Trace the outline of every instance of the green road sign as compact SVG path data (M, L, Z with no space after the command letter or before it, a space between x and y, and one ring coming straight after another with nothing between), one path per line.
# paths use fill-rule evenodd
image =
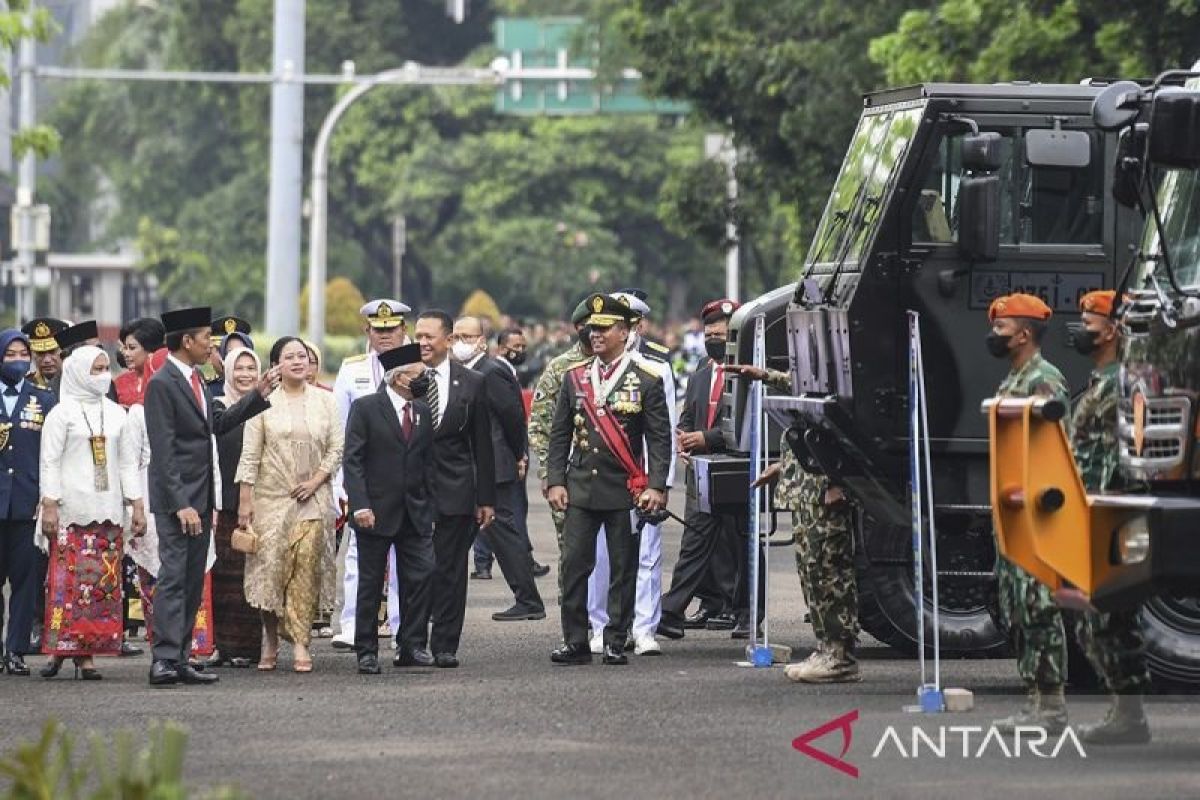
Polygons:
M567 115L609 113L683 115L689 112L688 104L680 102L648 99L639 94L639 81L632 77L621 78L613 86L600 86L588 76L569 79L525 78L508 80L497 93L496 108L499 113L516 114ZM513 71L544 69L571 70L588 70L593 66L590 62L571 57L569 52L571 40L584 19L577 17L547 17L543 18L499 18L494 25L496 46L507 56Z

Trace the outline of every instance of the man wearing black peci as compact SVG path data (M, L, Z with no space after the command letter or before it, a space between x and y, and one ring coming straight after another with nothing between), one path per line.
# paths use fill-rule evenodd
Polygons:
M155 686L183 683L198 684L216 682L217 676L200 672L189 665L193 627L201 599L215 501L213 436L232 429L269 407L268 397L280 380L278 367L265 373L257 388L229 409L214 405L198 369L209 358L211 309L203 307L166 312L162 315L168 356L167 363L152 377L147 387L144 407L150 448L149 481L150 510L155 514L161 564L156 590L153 659L148 681Z
M427 398L434 431L432 450L435 508L434 542L436 569L433 581L430 643L437 667L457 667L457 651L465 618L469 552L478 529L489 527L495 516L495 466L488 405L482 376L449 358L453 319L444 311L428 310L420 314L413 330L430 383ZM405 653L400 652L400 661L409 660Z
M435 567L433 473L430 464L434 430L430 407L425 400L430 385L417 344L409 344L377 354L385 376L377 391L353 401L348 420L343 471L345 489L358 544L357 616L355 622L355 646L360 674L379 674L377 618L389 550L394 546L402 593L395 666L426 664L431 660L426 648L427 624L430 614L430 586Z
M593 660L588 640L587 582L595 563L597 533L604 526L611 571L608 623L604 631L603 663L627 664L624 646L634 613L640 535L633 529L630 512L635 506L650 515L664 510L672 444L669 414L662 379L627 354L625 347L630 333L631 309L609 295L595 294L587 299L593 358L567 371L551 423L548 460L548 500L553 508L565 512L562 566L562 621L564 645L552 653L551 660L558 664L586 664Z

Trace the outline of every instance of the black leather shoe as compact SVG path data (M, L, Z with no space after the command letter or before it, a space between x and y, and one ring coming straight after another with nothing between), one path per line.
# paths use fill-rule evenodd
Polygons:
M380 674L381 672L377 657L374 655L369 654L358 657L358 674Z
M686 616L683 621L683 627L687 629L704 629L708 621L720 613L701 606L699 610L694 614Z
M4 668L9 675L20 676L30 676L30 671L21 654L9 654L4 661Z
M217 675L200 671L190 664L177 666L177 671L180 681L185 684L196 685L204 685L216 683L220 679Z
M103 679L103 675L97 670L91 667L80 667L78 670L78 678L85 681L99 681Z
M657 634L666 638L674 640L678 640L685 637L686 620L683 625L678 623L676 619L670 618L664 614L657 627Z
M546 618L546 614L543 608L531 608L519 605L515 605L504 611L494 613L491 618L495 621L514 621L541 620Z
M628 658L625 654L625 648L620 645L606 644L604 648L602 659L603 664L608 665L624 665L628 664Z
M398 667L428 667L433 666L435 662L433 657L427 650L421 649L415 650L401 649L393 659L393 666Z
M731 633L731 639L748 640L750 637L750 623L748 618L738 619L738 621ZM758 629L758 639L762 636L761 624Z
M550 658L553 663L563 665L583 665L592 663L592 654L587 643L581 644L565 644L552 652Z
M471 579L482 580L492 580L492 575L490 570L477 570L471 572L470 577Z
M51 679L57 676L61 669L63 663L62 659L52 657L39 671L39 675L46 679Z
M531 564L531 570L534 577L539 578L544 577L550 573L551 569L550 565L544 565L539 563L534 560Z
M711 616L706 622L704 627L709 630L730 630L736 627L738 621L735 615L731 613L724 612Z
M122 642L119 653L120 657L134 657L142 655L144 651L140 648L126 640Z
M149 672L149 683L153 686L162 686L173 685L179 682L180 679L176 665L171 662L158 660L153 662Z
M434 656L434 662L436 667L441 668L458 668L459 662L455 654L446 652L447 653L439 653Z

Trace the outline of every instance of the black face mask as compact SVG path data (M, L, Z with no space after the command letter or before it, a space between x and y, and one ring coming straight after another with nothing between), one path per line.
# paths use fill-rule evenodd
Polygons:
M717 362L722 362L726 354L726 340L722 339L706 339L704 344L706 353L711 359Z
M578 341L585 351L591 352L591 327L586 325L577 332Z
M505 355L506 359L514 366L521 366L526 360L526 351L507 351Z
M1081 355L1088 356L1096 351L1098 344L1097 340L1099 332L1089 331L1084 325L1072 326L1072 336L1074 349Z
M1013 335L1001 335L993 332L988 335L986 339L987 348L990 354L996 358L1006 358L1009 353L1009 343Z
M428 392L430 384L430 379L427 375L424 374L412 379L409 384L409 390L414 398L422 398L426 396Z

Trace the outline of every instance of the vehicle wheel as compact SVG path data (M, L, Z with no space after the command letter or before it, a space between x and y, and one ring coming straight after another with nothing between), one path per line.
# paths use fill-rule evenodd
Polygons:
M939 595L939 631L942 657L953 658L1007 656L1007 641L994 619L995 582L991 575L996 555L988 516L957 512L938 514ZM912 570L911 533L906 529L888 526L863 516L859 531L857 555L860 623L865 632L908 655L915 655L917 649L916 600ZM927 562L923 592L926 609L926 648L932 653L931 587ZM972 573L964 576L946 573Z
M1182 687L1200 690L1200 598L1163 595L1146 600L1139 615L1145 640L1148 665L1157 688Z

